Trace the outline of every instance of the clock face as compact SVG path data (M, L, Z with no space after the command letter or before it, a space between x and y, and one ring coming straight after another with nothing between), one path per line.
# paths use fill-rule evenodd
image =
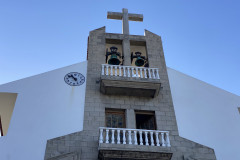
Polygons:
M64 78L64 81L69 85L73 86L77 86L81 85L85 82L85 78L81 73L75 72L71 72L67 74L66 74Z

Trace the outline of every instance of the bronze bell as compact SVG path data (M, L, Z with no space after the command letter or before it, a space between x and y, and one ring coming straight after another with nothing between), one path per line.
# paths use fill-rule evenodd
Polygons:
M135 53L137 60L136 58L135 65L139 67L144 65L145 64L145 60L142 58L146 58L142 56L141 57L141 52L137 52Z
M112 54L110 60L109 58L108 64L115 65L119 65L120 64L120 60L118 58L116 54Z
M107 62L107 58L110 54L111 56L109 60L108 59L108 64L113 65L119 65L120 63L120 61L118 57L120 57L120 53L117 52L118 48L114 46L113 46L111 47L110 48L110 52L107 52L106 55L106 60Z

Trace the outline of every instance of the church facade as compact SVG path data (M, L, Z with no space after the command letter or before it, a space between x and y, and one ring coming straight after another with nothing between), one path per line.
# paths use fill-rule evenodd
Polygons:
M49 140L46 149L45 160L55 159L74 160L82 159L87 160L101 160L130 159L135 160L140 159L157 160L176 160L185 159L212 160L216 159L214 150L210 148L181 137L179 136L168 77L167 68L165 62L161 39L161 37L145 30L145 36L129 35L128 26L128 20L142 20L142 15L132 14L128 14L126 9L123 9L123 13L112 12L108 13L108 18L123 19L123 34L114 34L105 32L105 27L94 30L90 32L88 44L88 61L85 102L83 131ZM118 53L118 48L122 49Z
M0 120L2 137L0 137L0 160L9 160L23 159L30 160L88 160L143 159L202 160L227 159L238 160L240 156L238 151L240 143L240 128L239 124L240 116L237 108L240 106L240 97L167 67L165 61L161 37L145 29L144 36L138 35L129 35L129 29L128 20L137 21L143 21L143 15L131 14L124 8L122 13L108 12L108 18L123 21L123 34L106 33L104 27L91 31L88 40L87 61L79 63L6 84L0 85Z

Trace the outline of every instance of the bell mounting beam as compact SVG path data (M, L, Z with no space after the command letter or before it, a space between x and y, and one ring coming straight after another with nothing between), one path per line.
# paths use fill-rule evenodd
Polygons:
M141 14L136 14L128 13L128 9L123 8L122 11L122 13L118 12L108 12L107 17L109 19L122 20L122 33L128 35L129 35L129 21L138 21L142 22L143 20L143 15Z

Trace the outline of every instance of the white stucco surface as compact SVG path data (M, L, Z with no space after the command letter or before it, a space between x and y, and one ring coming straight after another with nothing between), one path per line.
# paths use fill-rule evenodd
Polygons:
M240 97L219 88L213 86L184 74L175 70L168 68L168 72L172 95L180 136L199 143L210 147L214 149L218 160L240 160L240 115L237 108L240 106Z
M34 76L9 83L0 86L0 92L18 93L17 99L10 123L7 135L0 138L0 160L43 160L45 151L46 143L48 139L54 138L82 130L83 126L83 118L85 94L86 83L80 86L73 87L68 85L64 82L64 76L70 72L78 72L86 77L87 62L83 62Z

